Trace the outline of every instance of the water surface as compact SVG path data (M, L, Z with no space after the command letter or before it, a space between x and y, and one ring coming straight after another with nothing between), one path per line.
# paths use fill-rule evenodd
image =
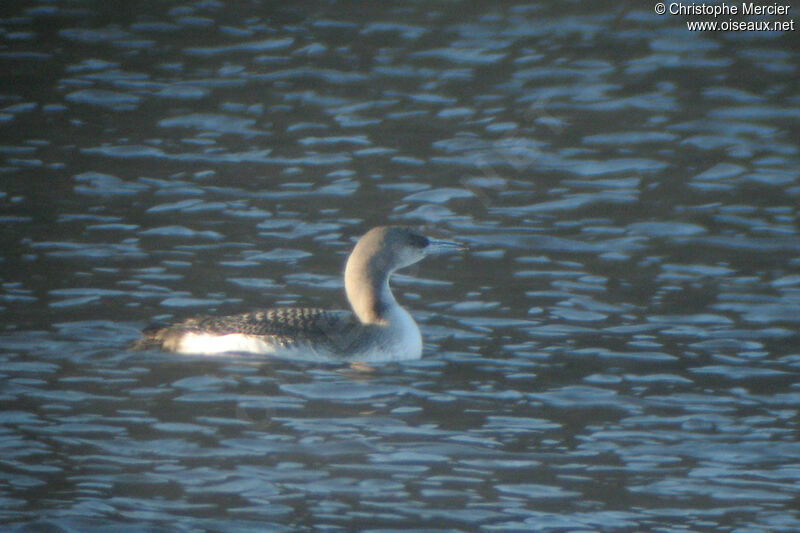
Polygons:
M6 531L105 531L111 528L160 531L436 530L449 531L787 531L800 529L800 442L798 438L800 293L798 37L796 33L688 33L681 18L656 16L648 4L595 2L374 4L296 2L288 6L207 2L121 5L88 1L61 3L19 1L0 12L0 519ZM464 255L431 259L394 277L395 293L420 323L426 345L422 360L370 369L243 357L202 358L126 352L126 346L148 322L276 305L345 306L340 272L354 239L376 224L406 224L471 245Z

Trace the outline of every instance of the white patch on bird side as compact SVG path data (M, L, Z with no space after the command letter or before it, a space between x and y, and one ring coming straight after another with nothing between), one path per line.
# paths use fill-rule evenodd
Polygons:
M212 355L231 352L242 352L269 355L275 355L279 350L275 343L265 342L265 338L261 337L243 334L236 334L218 335L206 333L185 333L180 339L177 352L187 354Z

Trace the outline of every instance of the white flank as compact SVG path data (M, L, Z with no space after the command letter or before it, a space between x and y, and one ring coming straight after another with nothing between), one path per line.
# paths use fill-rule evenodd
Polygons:
M211 355L232 352L241 352L271 355L277 354L279 347L272 343L264 341L269 338L240 334L217 335L208 333L186 333L181 337L177 351L179 353L190 354Z

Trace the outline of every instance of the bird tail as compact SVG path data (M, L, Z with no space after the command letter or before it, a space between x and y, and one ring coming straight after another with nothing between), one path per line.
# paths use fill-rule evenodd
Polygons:
M154 349L159 349L163 348L166 333L168 328L166 328L162 325L153 325L144 329L140 338L131 343L128 348L131 351L144 351Z

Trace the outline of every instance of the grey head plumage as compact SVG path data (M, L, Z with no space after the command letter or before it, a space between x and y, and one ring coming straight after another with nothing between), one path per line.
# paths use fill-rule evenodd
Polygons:
M346 292L352 308L362 323L373 323L381 320L386 309L396 303L388 285L389 278L395 271L418 262L426 256L464 248L461 243L431 239L407 227L399 226L380 226L372 229L359 239L348 259L345 271L345 284Z

